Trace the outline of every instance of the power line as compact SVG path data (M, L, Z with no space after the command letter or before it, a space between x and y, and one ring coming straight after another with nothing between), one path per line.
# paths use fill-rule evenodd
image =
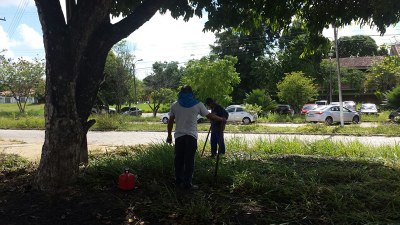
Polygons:
M20 0L20 2L17 9L16 13L15 13L13 18L11 21L11 23L8 28L7 33L9 33L9 37L10 39L12 38L21 19L24 13L27 6L28 6L29 2L28 0Z

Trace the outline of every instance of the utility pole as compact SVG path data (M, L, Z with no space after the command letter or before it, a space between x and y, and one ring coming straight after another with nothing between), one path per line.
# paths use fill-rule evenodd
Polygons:
M340 63L338 49L338 38L337 40L338 32L338 28L335 26L337 25L333 25L334 32L335 46L336 55L337 65L337 73L339 98L340 112L340 123L342 128L344 126L343 113L343 106L342 95L341 86L340 69Z
M132 68L134 81L134 97L135 105L137 105L137 101L136 96L137 98L136 91L136 77L135 66L137 62L142 61L143 61L143 59L139 59L137 60L132 64Z
M329 101L331 104L332 100L332 96L333 92L332 85L332 61L333 53L331 52L328 53L330 63L329 70Z

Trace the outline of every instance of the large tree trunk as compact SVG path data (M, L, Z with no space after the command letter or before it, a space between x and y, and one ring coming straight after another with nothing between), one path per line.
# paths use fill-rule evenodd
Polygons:
M103 71L107 54L114 44L127 36L150 19L162 5L175 0L146 0L135 8L131 14L116 24L110 24L110 11L114 0L81 1L67 0L69 13L67 23L64 18L59 1L49 0L35 0L44 36L44 42L46 53L46 66L45 139L42 149L41 159L35 181L36 187L42 190L55 191L68 185L75 181L78 175L80 162L87 161L87 141L86 136L89 129L95 121L87 121L98 92L99 86L104 78Z

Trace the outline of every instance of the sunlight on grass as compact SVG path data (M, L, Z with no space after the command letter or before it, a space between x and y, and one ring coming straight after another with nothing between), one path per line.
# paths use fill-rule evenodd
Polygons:
M120 147L115 151L104 154L91 155L90 165L86 169L82 180L82 184L95 182L102 187L111 179L115 180L125 167L129 167L138 178L138 189L134 196L139 196L147 202L158 202L153 206L147 205L146 212L152 212L155 216L170 215L167 220L171 223L211 223L211 221L228 224L232 217L244 224L250 221L257 224L282 223L289 221L296 221L300 223L323 224L343 224L388 223L400 220L400 214L397 209L400 205L400 177L399 164L400 145L375 147L356 142L344 143L327 140L312 142L306 142L296 139L290 140L282 138L274 141L259 139L251 142L240 138L226 139L228 152L221 158L217 178L214 177L215 167L215 160L208 157L198 157L204 143L199 143L194 181L201 186L200 191L191 194L189 198L179 195L173 185L173 146L164 144L130 147Z
M238 224L281 224L289 221L304 224L381 224L396 223L400 218L400 178L399 163L400 145L375 147L356 142L345 143L326 140L307 142L296 139L291 140L282 138L273 141L262 139L247 141L242 138L226 139L227 153L220 158L217 178L214 175L216 163L215 158L199 156L204 143L199 143L194 178L194 182L200 186L200 190L192 193L184 193L174 188L174 146L166 144L158 144L118 147L117 149L109 149L104 153L100 151L94 151L90 154L89 165L83 167L78 185L80 189L90 189L94 193L110 194L127 205L127 212L134 213L133 222L146 221L150 224L161 222L167 224L231 224L233 220ZM9 173L28 166L28 161L14 155L0 155L0 179L4 172ZM129 192L117 191L118 177L126 167L137 176L136 190Z

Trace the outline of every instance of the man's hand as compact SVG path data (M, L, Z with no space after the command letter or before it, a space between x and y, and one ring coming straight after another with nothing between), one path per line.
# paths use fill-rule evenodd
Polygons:
M166 141L168 144L172 144L172 136L170 135L169 134L166 140Z
M222 123L226 123L227 121L228 120L224 117L221 117L221 121Z

